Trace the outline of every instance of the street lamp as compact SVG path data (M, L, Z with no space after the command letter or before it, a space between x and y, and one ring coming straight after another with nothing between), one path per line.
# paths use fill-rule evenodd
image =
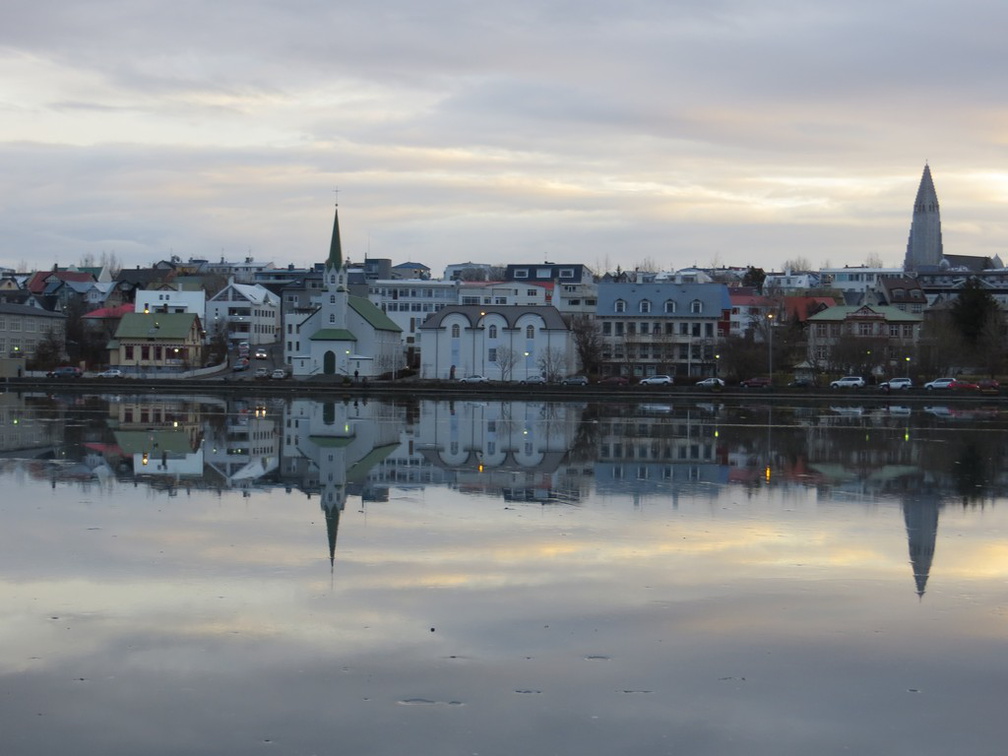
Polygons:
M530 354L529 350L524 352L526 373L525 378L527 382L529 375L529 358Z
M773 320L774 316L772 312L767 314L768 322L768 363L770 384L772 384L773 373L772 352Z

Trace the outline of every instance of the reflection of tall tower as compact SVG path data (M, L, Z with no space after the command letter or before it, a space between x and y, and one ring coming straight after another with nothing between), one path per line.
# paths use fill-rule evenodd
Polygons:
M904 271L915 271L921 266L938 266L943 256L943 250L939 206L937 197L929 166L926 163L915 200L904 265Z
M937 501L933 499L926 500L904 501L902 506L907 533L910 559L918 595L922 599L931 567L935 549L939 514Z

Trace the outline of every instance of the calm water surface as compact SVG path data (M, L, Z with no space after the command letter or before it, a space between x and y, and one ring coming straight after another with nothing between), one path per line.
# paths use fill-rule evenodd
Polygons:
M405 754L996 754L1005 749L1004 691L1008 688L1008 516L1004 468L1008 423L999 408L737 406L729 404L624 405L440 402L396 404L205 398L60 397L0 396L0 519L0 746L3 754Z

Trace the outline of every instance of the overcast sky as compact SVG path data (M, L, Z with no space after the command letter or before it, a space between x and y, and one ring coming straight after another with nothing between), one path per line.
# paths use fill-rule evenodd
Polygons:
M695 264L776 266L802 257L815 266L858 264L875 255L888 265L902 265L915 193L926 160L930 163L941 206L946 253L1002 256L1008 237L1006 148L1008 101L1006 80L1008 5L1001 0L845 0L517 0L496 4L464 0L170 0L4 0L0 39L0 265L44 267L113 252L125 266L148 265L167 256L267 260L304 266L326 259L337 187L344 255L358 262L366 255L426 263L437 277L452 262L579 261L599 270L651 262L666 270Z

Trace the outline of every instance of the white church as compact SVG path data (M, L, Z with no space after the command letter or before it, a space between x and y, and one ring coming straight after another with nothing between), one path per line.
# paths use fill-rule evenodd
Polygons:
M342 257L337 206L329 255L325 266L323 286L318 307L301 321L286 324L286 363L290 365L294 379L329 378L333 380L373 378L400 369L403 364L401 329L383 312L366 298L350 295L347 286L347 269Z

